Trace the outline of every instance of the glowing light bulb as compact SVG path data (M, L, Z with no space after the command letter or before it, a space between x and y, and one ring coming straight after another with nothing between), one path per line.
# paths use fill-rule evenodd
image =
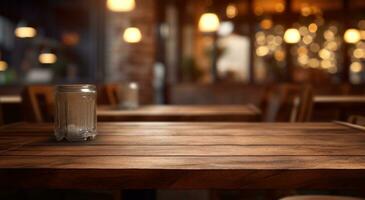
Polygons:
M0 60L0 71L6 71L6 70L8 67L8 65L6 61Z
M205 13L200 17L199 24L199 30L202 32L213 32L217 31L220 25L220 23L219 19L217 15L213 13Z
M350 66L350 70L355 73L358 73L362 71L362 67L361 63L357 62L353 62Z
M260 23L261 28L267 30L271 28L272 28L273 24L272 20L270 19L263 19Z
M132 83L128 83L130 84L128 85L130 89L134 90L138 89L138 84L135 82L130 82Z
M348 43L358 43L356 42L360 41L361 37L359 30L351 28L352 29L347 29L344 35L344 40Z
M132 11L135 7L135 0L107 0L107 5L108 9L114 12L127 12Z
M57 57L54 53L44 52L40 54L38 58L39 62L43 64L52 64L56 62L57 61Z
M16 28L14 34L15 32L15 36L19 38L32 38L36 36L37 32L35 28L27 26L20 26Z
M128 43L137 43L141 41L142 37L142 35L139 29L135 27L131 27L127 28L124 32L123 35L124 42L125 41Z
M318 26L314 23L311 23L308 27L309 32L314 33L318 30Z
M299 42L301 38L300 34L298 30L294 28L289 28L291 29L287 29L284 34L284 40L287 44L288 43L292 44L297 43Z
M229 4L226 9L226 14L228 18L233 18L237 16L238 12L238 11L237 7L233 4Z

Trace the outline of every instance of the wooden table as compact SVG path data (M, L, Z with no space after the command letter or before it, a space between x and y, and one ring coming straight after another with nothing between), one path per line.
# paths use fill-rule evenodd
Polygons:
M314 96L313 102L314 104L314 112L316 112L312 114L312 120L319 121L327 121L335 119L345 121L352 115L365 115L365 95L333 95L325 96L321 95L319 96Z
M260 121L261 116L261 112L255 105L153 105L149 106L142 106L136 109L128 110L122 110L115 107L105 106L98 107L97 113L99 121L171 121L169 122L188 121L213 122L214 121L237 122Z
M6 104L8 103L13 104L20 104L22 100L21 96L19 95L0 95L0 104Z
M325 96L321 95L319 96L315 96L314 99L314 103L319 104L348 104L361 103L365 103L365 95L333 95Z
M337 188L363 188L365 184L365 131L334 123L167 123L148 123L98 123L99 134L95 141L80 143L54 142L52 135L53 124L18 124L6 126L0 129L0 188L50 188L73 189L140 189L144 188L181 189L217 188L224 189L285 189L306 188L310 189Z

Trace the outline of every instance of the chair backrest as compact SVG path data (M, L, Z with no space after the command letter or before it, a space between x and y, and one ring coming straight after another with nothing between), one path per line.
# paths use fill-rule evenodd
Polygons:
M306 122L310 121L311 116L313 107L313 95L312 88L309 86L303 86L300 93L294 100L291 113L290 122Z
M54 112L54 87L47 85L33 85L31 86L26 86L22 92L23 106L25 110L24 116L26 121L37 122L47 122L52 121Z
M264 108L265 112L264 113L264 121L269 122L275 122L279 121L282 122L286 122L290 121L292 111L292 107L294 99L300 94L304 86L296 84L281 84L279 85L275 85L270 88L266 96L266 105Z
M119 87L118 84L107 84L104 86L106 97L107 95L107 100L109 104L115 106L119 104L118 91Z

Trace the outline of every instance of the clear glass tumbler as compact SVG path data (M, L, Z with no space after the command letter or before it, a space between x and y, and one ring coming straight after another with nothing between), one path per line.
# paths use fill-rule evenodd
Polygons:
M94 139L97 133L96 130L97 119L96 114L96 86L87 84L83 85L74 84L76 85L60 85L56 86L55 91L55 99L56 103L55 116L55 136L58 141L65 139L69 141L84 141Z

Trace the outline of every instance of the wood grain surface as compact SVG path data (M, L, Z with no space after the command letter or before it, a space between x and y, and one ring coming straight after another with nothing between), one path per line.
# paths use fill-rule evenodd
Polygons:
M259 121L261 116L261 111L254 105L249 104L247 105L160 105L142 106L136 109L124 110L118 108L114 106L102 106L98 107L97 113L99 121L168 121L172 122L187 121L194 121L209 122L211 121L238 122Z
M315 189L341 188L348 189L363 188L365 184L365 132L344 125L332 123L255 123L161 122L125 122L123 123L98 123L98 137L93 141L81 143L55 142L53 135L53 124L42 123L38 124L24 123L11 124L0 128L0 188L52 188L75 189L132 189L139 188L182 189Z

